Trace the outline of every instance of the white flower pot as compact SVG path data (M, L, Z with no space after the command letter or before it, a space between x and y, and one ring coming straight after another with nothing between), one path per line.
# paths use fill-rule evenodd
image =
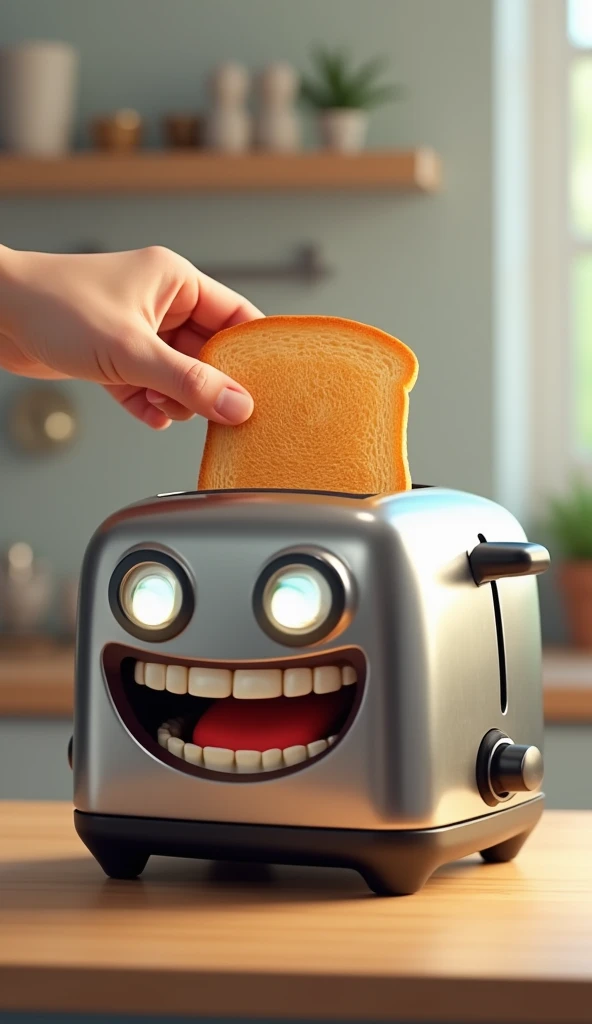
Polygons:
M0 51L0 134L4 148L13 152L35 156L53 157L64 153L70 148L75 108L78 62L77 51L69 44L49 41L26 43Z
M330 149L342 152L357 152L364 148L366 138L368 122L368 115L366 110L337 108L323 111L320 116L321 137L325 146Z

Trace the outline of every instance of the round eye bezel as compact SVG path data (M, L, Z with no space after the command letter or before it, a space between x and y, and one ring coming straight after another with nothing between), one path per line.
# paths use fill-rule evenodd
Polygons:
M272 639L285 646L298 647L310 646L325 639L334 632L344 618L348 601L347 575L337 569L336 560L319 554L295 550L275 557L260 573L253 591L253 610L257 621L262 630ZM312 568L321 575L328 586L331 594L330 608L327 617L317 626L310 630L284 631L271 620L266 610L266 594L268 587L281 571L292 567L296 570L301 567Z
M187 573L173 557L162 552L149 549L141 549L130 553L119 562L110 579L108 596L112 613L120 625L130 634L140 640L157 643L167 641L178 635L187 625L192 618L195 606L194 589ZM172 572L180 586L181 598L179 609L174 619L161 628L140 626L129 617L124 608L121 599L122 586L133 570L143 565L162 566Z

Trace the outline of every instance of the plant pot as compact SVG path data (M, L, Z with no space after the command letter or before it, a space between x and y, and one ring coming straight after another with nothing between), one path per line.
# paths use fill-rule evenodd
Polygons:
M364 148L366 138L368 122L368 115L365 110L336 108L323 111L320 116L320 127L322 140L326 148L341 152L357 152Z
M568 626L572 643L576 646L582 648L592 649L592 560L588 561L580 561L564 562L559 566L558 575L559 582L565 604Z

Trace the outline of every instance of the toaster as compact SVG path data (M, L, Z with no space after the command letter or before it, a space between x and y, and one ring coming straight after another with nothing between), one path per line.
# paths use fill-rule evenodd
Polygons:
M417 891L440 865L478 851L486 862L507 861L515 856L543 812L541 641L536 575L549 565L547 549L529 542L520 524L507 509L483 497L443 487L417 486L407 492L364 496L322 492L258 490L167 493L144 500L110 516L91 539L83 563L78 621L74 729L69 754L74 776L75 830L107 875L116 878L138 877L151 854L240 861L341 866L356 869L376 894L401 895Z

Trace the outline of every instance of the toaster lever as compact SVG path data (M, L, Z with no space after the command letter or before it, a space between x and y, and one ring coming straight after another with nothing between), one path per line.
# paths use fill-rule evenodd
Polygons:
M475 583L479 586L504 578L538 574L546 571L550 563L550 555L546 548L539 544L524 542L493 542L485 541L478 544L467 557Z

